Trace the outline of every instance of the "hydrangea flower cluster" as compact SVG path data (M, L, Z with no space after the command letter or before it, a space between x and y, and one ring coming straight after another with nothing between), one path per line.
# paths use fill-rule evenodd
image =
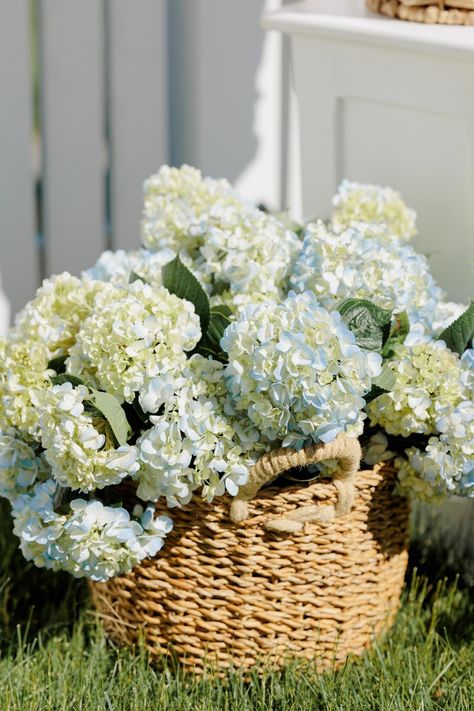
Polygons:
M63 273L50 279L44 280L35 297L18 315L7 341L0 344L0 353L3 363L0 373L0 427L15 427L21 432L33 437L38 437L38 411L32 401L31 394L49 386L49 364L52 359L67 355L69 349L75 342L76 335L83 320L90 314L96 295L108 287L104 283L92 281L86 278L81 280L67 273Z
M146 557L156 555L163 545L165 537L172 529L172 520L167 516L155 516L152 507L135 509L132 516L123 508L106 506L99 500L74 499L70 503L70 510L68 514L57 513L54 503L56 484L50 479L44 483L36 484L31 494L20 495L13 504L14 531L20 541L20 547L26 559L33 561L36 566L66 571L77 577L87 577L97 581L104 581L120 572L125 574Z
M201 338L200 324L192 303L177 297L163 287L153 287L139 279L124 287L111 286L97 297L94 311L83 323L72 348L67 366L69 372L75 375L89 374L100 387L114 395L122 401L132 402L138 391L142 403L149 403L150 390L156 389L157 383L167 376L177 374L186 362L186 352L191 351Z
M39 412L32 402L32 394L45 388L50 384L49 373L49 354L43 343L33 339L17 340L15 331L11 338L4 342L0 343L0 356L2 364L0 371L0 426L1 430L12 428L16 429L25 436L38 437L39 429Z
M394 458L399 474L399 492L429 501L440 500L448 493L464 496L474 496L474 349L467 349L461 358L448 349L444 341L428 341L409 346L399 346L388 364L395 376L395 384L391 392L383 394L372 402L367 409L371 424L381 427L388 433L409 439L412 434L424 434L429 436L423 450L418 446L403 447L401 456L390 450L388 438L380 431L372 437L364 460L370 464L377 458L381 461Z
M319 304L312 291L297 295L292 292L282 304L271 302L248 306L228 328L221 343L230 358L226 371L228 388L237 410L245 412L263 434L271 440L283 439L283 446L301 447L308 440L330 442L342 431L357 436L362 433L364 396L371 388L372 379L380 374L382 358L379 354L365 351L357 346L354 336L344 323L338 312L329 312Z
M370 464L394 459L399 471L399 492L431 500L453 493L474 497L474 350L446 329L455 318L470 318L463 306L447 302L430 274L427 261L406 242L415 234L415 215L394 190L344 181L334 201L334 213L328 227L321 222L309 224L298 235L289 221L267 213L244 201L227 181L203 178L197 169L164 167L145 183L141 250L106 252L80 278L64 273L45 280L32 301L20 312L7 338L0 341L0 494L11 502L15 531L25 557L37 565L101 581L129 571L144 558L158 554L171 530L173 515L199 495L211 505L219 496L236 497L260 455L277 446L300 448L314 442L329 442L342 433L367 440L366 461ZM313 476L330 476L335 462L314 467ZM157 515L156 503L167 505L169 516Z
M362 223L381 227L389 233L406 242L416 235L416 213L406 205L399 193L391 188L352 182L348 180L343 180L336 195L333 199L333 212L332 223L334 230L338 233Z
M431 434L438 430L436 422L440 412L450 407L454 407L462 401L465 394L465 382L468 372L463 363L446 345L443 341L431 341L427 343L411 346L401 345L396 350L395 356L386 363L395 376L395 383L392 390L379 396L367 408L371 424L381 426L387 433L407 437L414 433Z
M223 375L224 367L222 363L196 354L189 360L176 391L167 401L162 414L150 418L153 426L142 435L137 444L142 465L137 476L138 484L137 493L142 499L156 501L163 495L169 507L187 504L197 488L202 487L203 495L209 503L217 496L227 493L236 496L239 487L246 483L249 469L266 447L257 430L246 417L236 415L229 400Z
M456 407L448 408L437 418L436 425L439 435L430 437L424 451L414 447L405 450L405 456L398 459L397 464L399 472L400 489L403 494L409 495L414 491L421 498L428 500L439 500L446 496L446 491L459 495L472 497L474 493L474 401L465 399Z
M172 249L165 249L154 251L144 249L128 251L121 249L115 251L109 250L102 253L94 266L84 272L84 277L99 282L110 282L118 286L125 286L130 283L132 275L138 276L148 283L154 286L162 286L162 268L177 255Z
M426 258L395 236L388 235L377 226L359 223L340 233L330 232L322 222L306 225L302 252L296 261L290 284L298 293L311 289L326 308L333 309L342 299L349 298L369 299L382 308L406 311L411 322L421 324L428 329L433 322L437 305L442 297L442 292L430 274Z
M41 443L45 451L45 456L51 468L52 475L59 485L83 492L91 491L120 483L124 478L139 470L137 447L126 444L115 448L110 442L111 436L108 432L105 420L89 413L84 409L90 394L88 388L82 385L75 387L69 382L57 385L42 393L38 401L41 413L40 425L41 431Z
M82 323L90 313L97 294L106 288L105 284L85 278L79 279L66 272L45 280L38 290L35 297L17 316L16 325L17 338L22 337L44 344L50 359L67 353L69 349L75 342L75 338Z
M50 476L50 467L44 456L44 452L38 452L38 448L34 446L34 442L23 439L18 432L11 428L7 428L0 433L0 496L5 498L12 503L22 494L29 492L36 483L47 480Z
M185 165L180 169L164 166L158 173L147 180L144 186L145 204L142 225L142 237L145 248L153 250L170 249L181 254L183 260L208 288L213 302L239 306L268 298L279 298L285 288L293 263L301 248L299 238L275 217L258 209L240 198L227 181L202 178L200 171Z

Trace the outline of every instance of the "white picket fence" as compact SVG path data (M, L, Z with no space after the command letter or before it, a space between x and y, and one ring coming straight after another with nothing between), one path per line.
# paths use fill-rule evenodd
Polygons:
M106 246L125 247L136 245L143 178L167 159L166 3L162 0L59 0L41 0L33 4L26 0L0 0L0 266L4 287L14 311L30 297L41 275L67 269L77 272L88 265ZM38 166L34 166L35 144L39 140L33 128L33 70L38 68L41 143ZM30 37L34 20L38 39L38 57L32 57ZM39 186L42 200L34 199ZM41 211L41 221L38 225L38 207Z
M0 0L0 275L14 314L32 295L41 277L64 270L78 273L93 262L104 248L132 248L138 246L142 181L166 161L194 163L208 174L229 177L250 197L278 208L280 193L281 38L268 36L258 27L262 10L280 6L280 0L117 0ZM38 94L39 120L35 121L34 91Z

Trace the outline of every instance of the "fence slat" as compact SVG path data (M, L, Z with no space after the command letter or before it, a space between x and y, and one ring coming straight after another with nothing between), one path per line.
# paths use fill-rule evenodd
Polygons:
M111 160L111 195L112 241L115 248L137 248L139 244L139 223L142 206L142 181L168 159L167 139L166 0L108 0L108 8L109 89Z
M0 0L0 200L1 229L0 238L0 268L4 289L10 301L12 312L16 312L32 295L38 283L38 259L34 215L33 149L32 138L32 80L31 76L29 6L27 0L8 1Z
M41 81L44 191L44 226L46 238L46 271L56 273L65 269L75 273L90 265L105 246L105 163L106 159L104 109L104 45L102 4L96 0L40 0Z

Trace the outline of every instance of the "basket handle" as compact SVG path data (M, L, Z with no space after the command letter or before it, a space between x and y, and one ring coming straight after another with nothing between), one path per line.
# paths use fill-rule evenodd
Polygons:
M290 448L282 448L265 453L251 469L247 483L240 488L230 507L230 518L235 523L240 523L249 517L248 502L254 497L264 484L269 483L285 472L294 467L305 466L331 459L337 460L338 468L333 474L333 480L338 492L338 503L321 506L313 505L301 507L287 516L276 517L265 522L264 527L269 530L289 533L301 530L306 522L316 523L327 522L350 511L355 499L354 479L358 471L361 457L361 448L357 439L341 434L332 442L311 445L298 451Z

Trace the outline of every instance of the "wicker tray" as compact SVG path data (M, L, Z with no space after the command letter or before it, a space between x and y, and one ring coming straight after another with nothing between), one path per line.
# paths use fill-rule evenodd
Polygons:
M474 0L450 0L437 2L433 0L366 0L368 9L386 16L403 20L431 24L458 25L474 25Z
M151 655L171 655L197 674L209 666L221 672L229 667L248 669L258 663L275 668L296 657L314 661L322 669L341 665L350 653L360 654L374 638L391 625L399 605L407 561L409 503L393 494L395 471L388 466L377 466L353 476L353 499L350 512L338 512L342 498L340 481L327 479L306 485L262 489L239 514L240 523L235 523L235 509L230 516L230 500L222 499L210 505L198 498L184 509L173 511L174 527L161 554L136 567L130 574L90 585L93 601L110 638L120 644L135 645L141 636ZM304 514L316 509L326 521ZM301 461L308 449L294 454ZM159 504L158 513L166 513L166 508Z

